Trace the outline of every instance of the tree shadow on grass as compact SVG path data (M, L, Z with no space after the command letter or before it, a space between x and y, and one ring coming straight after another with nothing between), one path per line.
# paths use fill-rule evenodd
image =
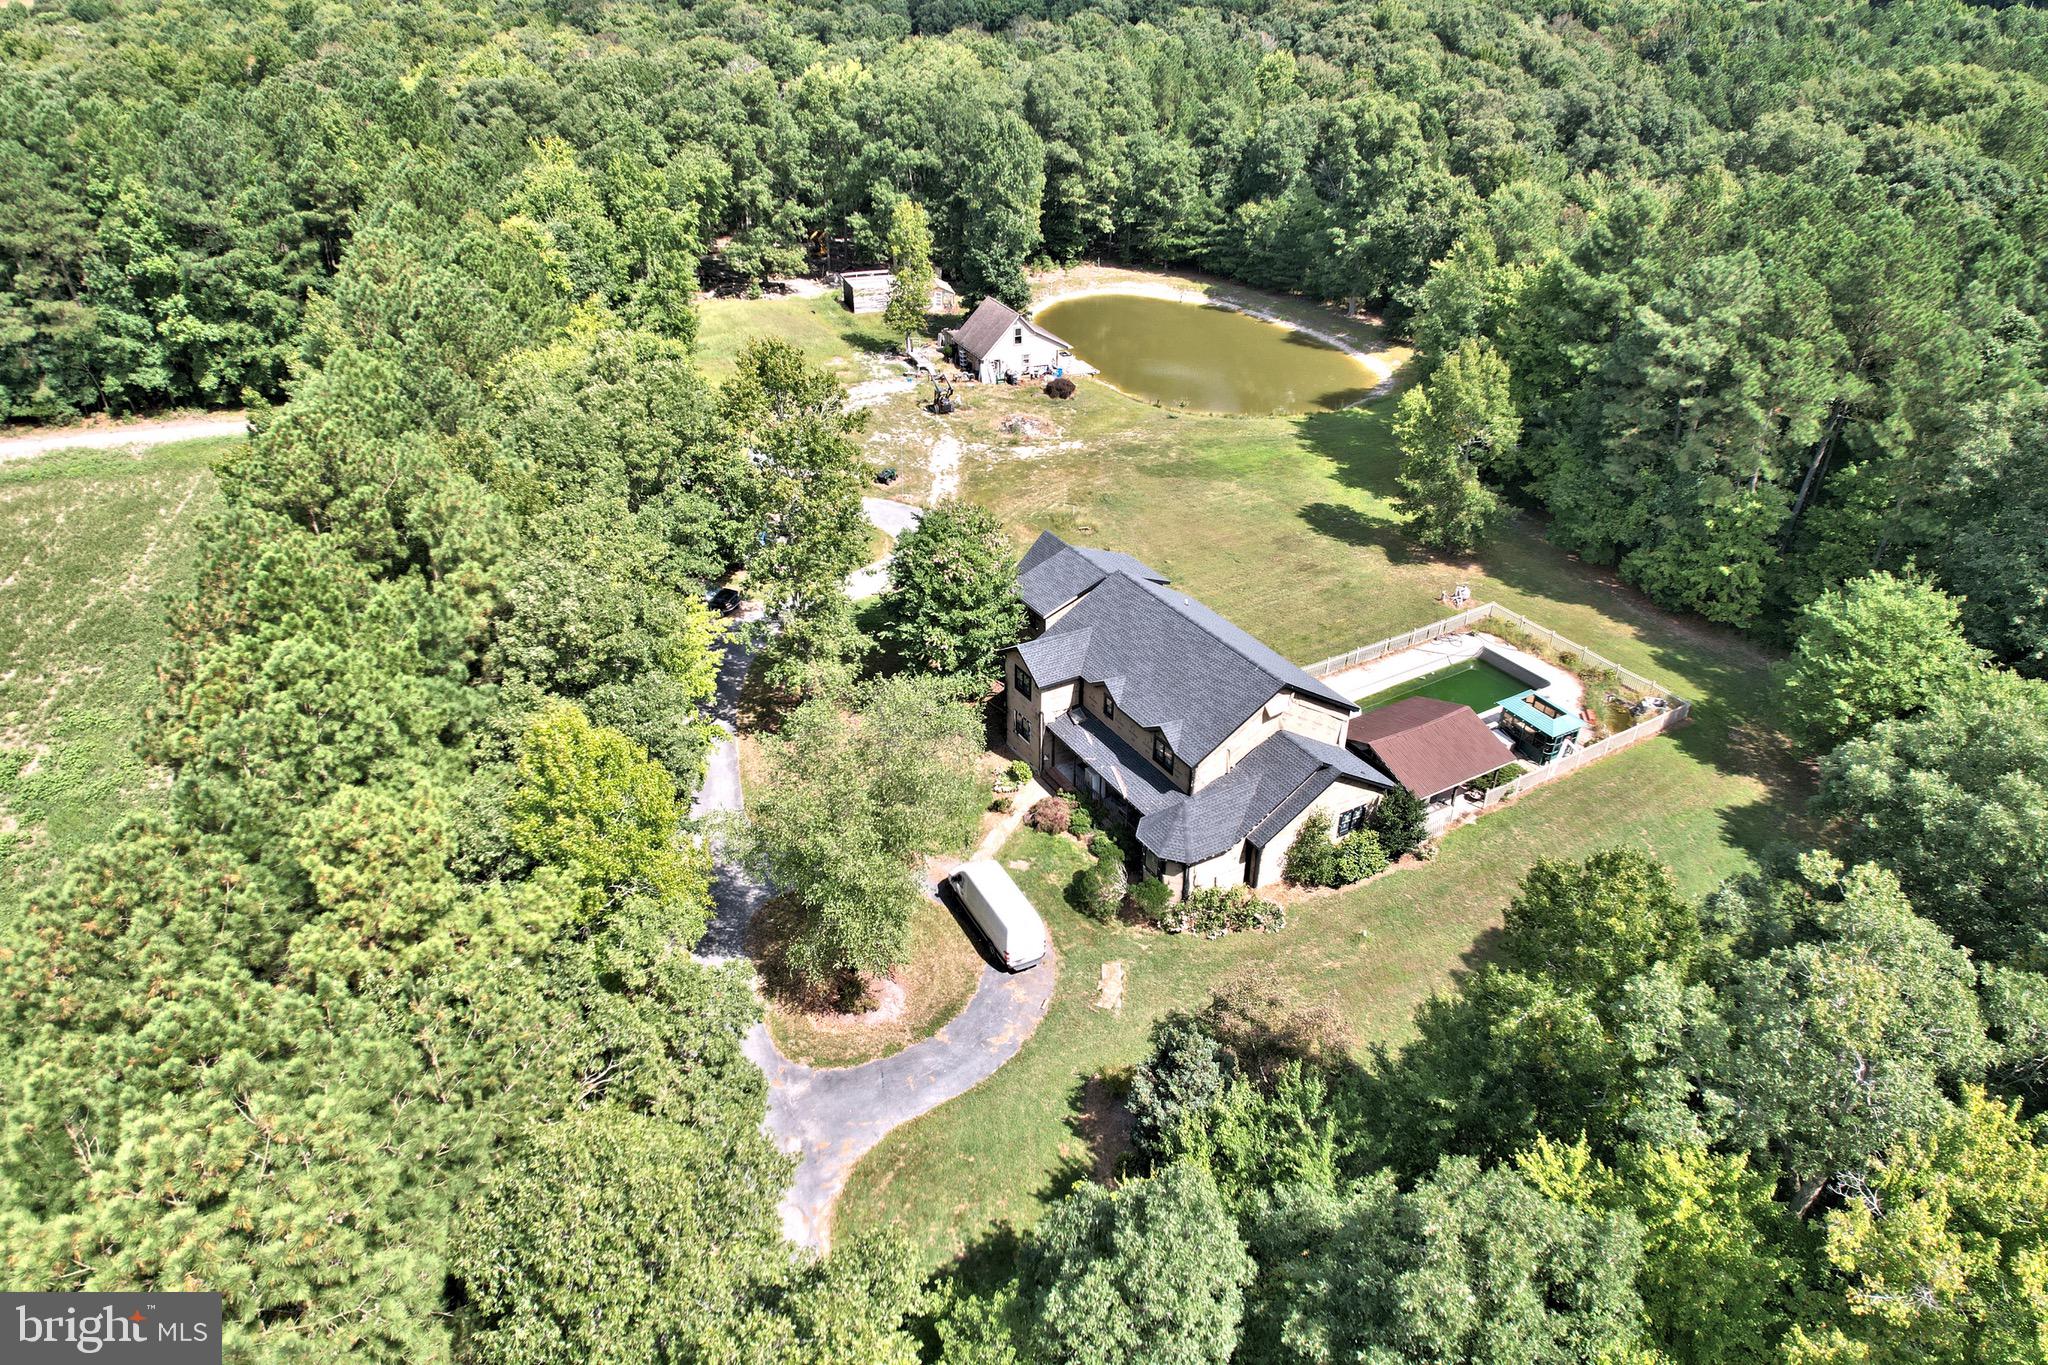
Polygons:
M1377 549L1393 564L1424 562L1434 558L1429 552L1408 539L1402 532L1398 523L1387 520L1376 520L1354 508L1337 503L1317 502L1303 507L1299 514L1306 525L1317 533L1355 547Z
M1303 445L1315 454L1329 461L1337 481L1345 487L1364 491L1389 500L1398 492L1399 450L1392 431L1392 400L1383 398L1361 406L1305 416L1298 425Z

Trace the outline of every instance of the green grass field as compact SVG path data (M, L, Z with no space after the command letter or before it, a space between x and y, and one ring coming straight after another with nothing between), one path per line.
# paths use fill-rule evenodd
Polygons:
M218 503L210 461L239 437L172 444L141 452L61 452L0 465L0 678L0 881L19 887L37 879L56 859L105 834L155 786L155 775L134 753L141 708L154 692L154 665L166 637L168 603L190 580L198 519Z
M856 317L845 310L835 294L820 297L710 298L698 302L699 328L696 355L700 366L713 381L728 377L745 342L768 335L797 345L809 359L830 369L848 384L867 377L859 362L862 355L891 353L899 349L902 338L892 336L882 325L879 313Z
M1291 658L1310 662L1447 615L1437 594L1465 582L1477 601L1496 600L1696 700L1694 723L1538 790L1447 839L1437 861L1303 902L1285 933L1202 942L1092 924L1065 908L1057 892L1084 856L1069 846L1026 833L1004 855L1033 863L1024 883L1047 916L1062 962L1051 1015L1017 1058L976 1090L892 1134L857 1169L837 1214L839 1235L887 1225L902 1229L934 1260L952 1254L1001 1221L1023 1225L1093 1162L1078 1103L1086 1078L1139 1060L1151 1022L1170 1009L1199 1006L1220 977L1241 963L1271 962L1312 996L1336 1003L1366 1044L1405 1038L1415 1004L1484 957L1519 878L1538 857L1577 857L1620 842L1647 846L1668 863L1688 890L1702 893L1776 839L1797 836L1807 780L1761 712L1769 697L1767 656L1739 637L1655 609L1607 570L1581 564L1546 543L1534 523L1510 523L1471 561L1444 560L1409 542L1390 500L1396 463L1389 398L1348 412L1294 419L1177 416L1084 382L1080 398L1061 406L1030 390L975 389L956 431L967 445L962 492L998 511L1020 546L1044 527L1079 542L1131 551ZM1126 1001L1117 1015L1093 1007L1100 971L1112 959L1127 963ZM1056 436L1006 444L1000 421L1026 411L1059 424ZM923 417L894 413L896 428Z

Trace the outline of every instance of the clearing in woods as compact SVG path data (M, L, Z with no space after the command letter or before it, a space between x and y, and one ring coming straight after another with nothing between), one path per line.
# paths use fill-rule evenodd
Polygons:
M0 894L34 883L57 859L106 834L160 783L135 752L141 709L154 693L154 664L168 636L168 605L190 581L198 520L219 503L210 461L242 438L220 437L135 450L71 450L25 458L0 466Z

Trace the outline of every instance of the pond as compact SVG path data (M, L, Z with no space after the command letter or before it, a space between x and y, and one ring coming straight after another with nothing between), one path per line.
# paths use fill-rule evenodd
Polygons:
M1062 338L1111 385L1128 394L1168 406L1213 413L1242 414L1322 412L1345 407L1365 397L1377 381L1374 373L1360 360L1292 328L1215 306L1126 294L1099 294L1054 302L1038 312L1034 319Z
M1359 700L1361 712L1370 711L1411 696L1423 696L1467 706L1476 712L1484 713L1498 706L1504 700L1530 690L1530 684L1482 658L1475 658L1451 665Z

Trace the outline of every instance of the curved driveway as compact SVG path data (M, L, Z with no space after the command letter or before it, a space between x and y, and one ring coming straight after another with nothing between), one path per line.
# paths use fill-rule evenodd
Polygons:
M886 1058L849 1068L814 1068L786 1059L776 1047L764 1023L757 1021L744 1041L743 1052L763 1070L770 1090L765 1130L798 1164L794 1179L779 1208L788 1239L823 1250L828 1245L833 1207L857 1161L894 1128L969 1090L1016 1054L1042 1021L1054 988L1056 961L1050 954L1040 965L1017 975L985 965L975 993L962 1012L931 1037ZM693 819L742 809L737 744L732 735L736 700L747 673L748 651L734 642L722 659L713 714L724 733L709 755L706 777L692 805ZM700 960L719 961L742 957L747 926L767 889L725 858L716 856L712 887L715 916L695 950ZM868 515L895 536L913 524L919 509L870 498Z
M856 1163L892 1129L971 1089L1015 1055L1043 1019L1054 987L1054 959L1049 957L1037 967L1014 975L986 965L975 995L964 1010L934 1036L889 1057L852 1068L819 1069L788 1060L775 1047L764 1024L756 1024L742 1048L766 1073L770 1094L766 1129L782 1148L800 1159L795 1179L780 1206L785 1234L793 1242L822 1249L828 1247L833 1207Z

